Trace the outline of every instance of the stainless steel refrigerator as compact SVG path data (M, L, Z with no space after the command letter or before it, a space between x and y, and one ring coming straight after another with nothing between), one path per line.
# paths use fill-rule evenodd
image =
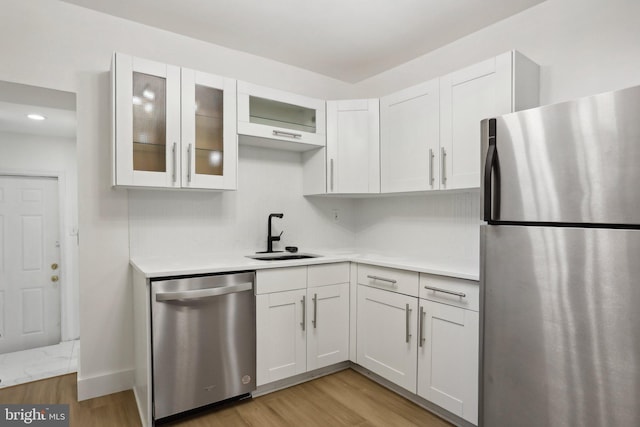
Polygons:
M482 178L481 195L482 217L486 224L481 226L481 304L480 427L608 426L640 426L640 87L627 89L506 115L482 121Z

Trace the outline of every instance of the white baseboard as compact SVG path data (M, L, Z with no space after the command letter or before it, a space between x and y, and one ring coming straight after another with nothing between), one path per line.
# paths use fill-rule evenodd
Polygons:
M141 398L139 395L139 389L136 387L133 388L135 398L136 400L136 404L138 411L142 427L147 427L150 425L147 414L143 412L143 407L145 408L147 407L147 403L145 401L145 405L141 405L142 401L141 402Z
M126 390L133 388L134 378L134 369L129 369L91 377L78 378L77 387L78 401L90 399Z

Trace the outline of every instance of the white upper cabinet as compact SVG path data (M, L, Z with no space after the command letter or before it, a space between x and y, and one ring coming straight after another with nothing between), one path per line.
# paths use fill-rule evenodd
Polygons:
M113 186L133 187L224 189L235 189L237 156L235 92L235 80L222 78L174 66L116 53L113 58L112 74L113 100Z
M536 106L539 104L539 66L515 50L496 57L446 75L440 79L440 166L440 189L453 189L476 188L480 186L480 124L481 120Z
M381 193L478 188L480 183L480 123L483 119L537 106L539 102L539 66L516 51L511 51L436 79L381 98Z
M165 187L180 188L180 67L173 66L115 53L113 60L112 78L113 84L114 128L113 132L114 140L114 185L121 186Z
M320 148L325 146L326 138L325 101L302 96L243 82L238 82L237 100L238 104L238 134L243 136L239 141L245 144L300 151Z
M380 193L380 166L379 103L378 99L327 101L327 193L333 194L364 193Z
M183 187L198 188L236 189L237 144L236 117L236 98L235 94L236 86L235 80L220 77L184 68L181 70L182 80L182 123L181 182Z
M381 140L380 148L381 160L381 193L435 190L439 188L438 182L439 164L437 160L439 148L439 91L438 80L434 80L408 88L380 99Z

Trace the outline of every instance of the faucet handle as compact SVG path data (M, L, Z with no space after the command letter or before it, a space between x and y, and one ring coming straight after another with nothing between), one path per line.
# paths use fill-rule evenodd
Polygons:
M280 231L282 232L277 236L273 236L272 239L274 241L280 241L281 239L281 237L284 231Z

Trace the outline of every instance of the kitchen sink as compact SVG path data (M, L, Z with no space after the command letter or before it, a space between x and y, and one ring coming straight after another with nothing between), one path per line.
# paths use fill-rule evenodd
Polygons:
M292 260L314 258L319 257L319 255L305 254L295 254L276 254L254 255L248 256L248 258L265 261L288 260Z

